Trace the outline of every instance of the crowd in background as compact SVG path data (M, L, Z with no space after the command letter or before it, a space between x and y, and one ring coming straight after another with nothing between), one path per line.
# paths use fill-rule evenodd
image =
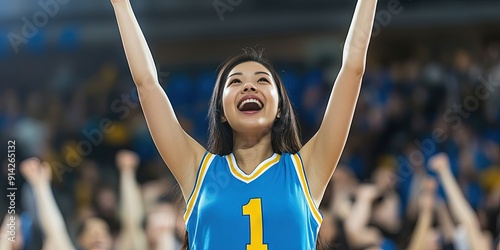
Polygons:
M330 249L364 249L368 247L379 247L383 249L472 249L471 234L497 248L500 231L500 45L490 44L479 49L467 48L435 54L422 45L412 57L390 59L385 63L369 61L348 141L340 162L320 206L325 219L320 234ZM126 62L93 62L98 65L92 73L81 76L78 66L61 63L47 84L25 88L13 85L1 86L0 107L0 128L2 141L16 139L18 161L34 155L50 164L52 191L72 241L84 249L106 249L107 240L119 243L129 223L122 217L124 198L130 193L122 191L123 174L115 156L119 150L126 148L136 152L140 162L134 175L144 209L140 226L150 250L158 246L157 239L166 237L159 228L171 230L177 248L184 237L182 214L182 196L173 177L159 156L148 132ZM159 69L159 78L173 105L179 120L185 130L202 144L206 142L208 102L215 82L217 64L176 69ZM298 114L304 141L311 137L319 126L332 86L332 66L323 64L313 67L298 63L275 62L275 66L282 78ZM38 195L26 173L18 173L16 180L20 191L18 213L22 225L18 228L25 242L13 249L40 249L47 234L39 215L40 211L34 199ZM93 215L102 219L94 222L94 228L109 228L109 239L100 239L87 231L89 223L81 224ZM449 157L449 172L430 165L429 158L439 152L446 152ZM3 159L1 171L2 182L0 212L6 213L7 162ZM87 243L79 237L83 235L101 243ZM457 184L461 192L453 192L453 183ZM414 246L415 239L420 239L421 246ZM107 235L96 229L96 235Z

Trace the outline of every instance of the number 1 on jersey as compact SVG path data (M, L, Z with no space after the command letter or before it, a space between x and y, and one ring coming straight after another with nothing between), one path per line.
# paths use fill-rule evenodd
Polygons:
M246 205L242 206L243 215L248 215L250 219L250 244L247 244L246 250L267 250L268 248L267 244L263 244L263 232L262 211L261 198L252 198Z

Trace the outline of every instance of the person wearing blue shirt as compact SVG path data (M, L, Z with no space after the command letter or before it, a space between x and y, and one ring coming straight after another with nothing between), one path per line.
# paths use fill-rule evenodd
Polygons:
M298 249L315 249L319 227L322 219L318 207L331 177L336 167L346 142L360 90L365 68L367 52L372 30L377 0L358 0L344 48L342 67L335 82L320 128L308 142L302 145L295 114L285 88L277 73L269 62L262 57L262 52L251 49L226 61L219 72L209 106L209 133L207 149L202 146L183 130L177 119L169 99L159 83L155 63L132 9L129 0L111 0L118 24L124 48L146 121L158 151L178 182L187 205L184 218L187 226L187 242L183 249L236 249L259 250Z

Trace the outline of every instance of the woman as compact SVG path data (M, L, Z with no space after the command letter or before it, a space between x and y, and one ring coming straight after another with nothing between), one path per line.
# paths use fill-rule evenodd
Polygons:
M112 0L126 55L150 132L160 154L180 185L187 207L184 218L186 223L190 249L242 249L246 246L246 250L277 249L315 249L317 234L322 220L317 208L340 157L346 141L360 89L376 6L376 0L359 0L354 15L344 48L343 65L335 83L321 126L315 135L303 147L300 142L295 117L285 90L275 70L257 53L249 53L229 59L220 70L211 101L209 113L210 125L209 144L207 150L187 134L179 124L168 98L158 82L156 68L147 44L134 15L129 0Z

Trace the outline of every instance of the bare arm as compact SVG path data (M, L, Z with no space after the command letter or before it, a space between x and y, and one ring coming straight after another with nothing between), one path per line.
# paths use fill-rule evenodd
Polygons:
M436 207L437 213L437 219L440 226L443 232L444 240L446 242L452 242L455 232L455 226L447 208L444 202L440 200L437 205Z
M418 221L417 219L417 224L413 233L411 239L408 249L411 250L415 250L424 249L425 238L430 230L432 221L432 208L424 208L419 211Z
M427 179L424 188L423 192L421 192L419 199L419 213L417 223L415 228L412 234L410 242L408 248L410 250L419 250L425 248L425 240L431 228L432 222L434 201L435 189L435 182L431 179Z
M378 191L373 185L361 185L358 190L356 197L356 201L352 207L351 211L345 222L345 229L347 238L350 246L353 247L365 247L368 245L379 245L381 242L380 232L376 228L367 226L370 220L373 201L377 195Z
M13 250L13 242L9 240L8 227L7 223L8 224L10 220L11 215L7 214L4 218L0 228L0 249L9 250Z
M450 168L448 156L443 152L432 157L429 161L430 165L438 174L440 178L447 196L452 214L458 222L464 226L467 232L467 238L471 249L474 250L488 249L487 244L484 242L478 218L462 193L458 184L452 174Z
M400 231L401 224L399 216L399 197L396 192L392 192L386 194L384 199L377 207L373 212L373 221L379 226L385 230L392 233L396 233Z
M157 73L154 61L143 34L133 12L129 0L112 0L112 2L119 28L125 52L129 65L133 79L137 87L140 101L146 121L153 139L158 150L163 159L179 183L185 199L187 199L194 185L198 165L206 150L185 132L180 125L175 115L174 111L168 98L158 82Z
M139 186L136 180L136 172L139 162L139 156L134 152L126 150L120 150L116 157L116 163L120 173L121 220L123 227L119 239L120 249L147 249L147 243L145 233L142 227L142 222L144 218L144 212L142 196Z
M50 166L46 163L41 164L37 158L29 158L21 163L21 173L33 188L39 215L40 224L43 232L48 241L50 241L55 250L66 250L75 249L72 244L62 216L54 199L50 186L50 181L51 175Z
M343 59L342 66L333 88L322 123L318 131L311 139L301 150L301 154L303 159L306 173L312 194L316 204L319 204L329 180L331 177L339 160L348 136L354 112L361 86L361 82L364 72L367 52L372 30L377 0L358 0L351 25L347 36L343 54Z

